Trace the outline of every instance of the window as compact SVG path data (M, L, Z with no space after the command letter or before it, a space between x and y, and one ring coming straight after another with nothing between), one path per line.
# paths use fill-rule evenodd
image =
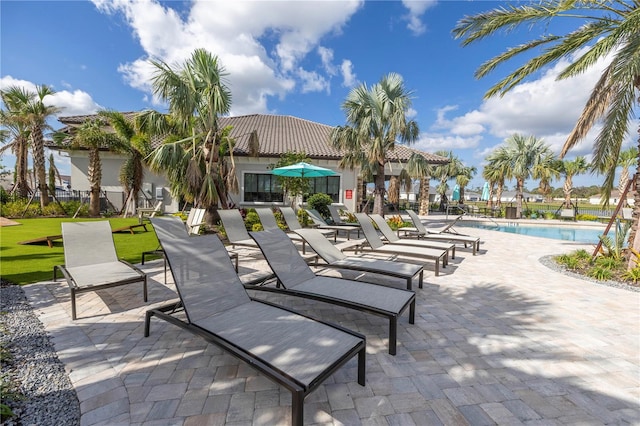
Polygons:
M304 200L305 202L308 195L312 195L318 193L324 193L330 196L335 203L340 202L340 176L329 176L327 177L323 177L310 179L309 186L309 193L305 195Z
M283 192L281 187L278 183L277 177L270 174L245 173L244 177L244 202L283 202Z

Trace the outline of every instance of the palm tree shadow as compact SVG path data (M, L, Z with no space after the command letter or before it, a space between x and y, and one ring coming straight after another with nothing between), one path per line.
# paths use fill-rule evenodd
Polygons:
M605 348L601 351L588 350L599 343L597 333L584 329L577 318L573 322L555 317L548 303L528 297L519 292L491 282L485 282L469 287L462 293L447 289L445 284L424 298L418 310L420 319L415 322L426 331L429 337L421 342L420 362L431 367L439 365L452 381L431 394L426 395L429 399L445 397L452 401L467 399L483 404L502 404L519 422L554 419L563 423L596 422L606 424L638 424L640 417L639 406L631 389L623 389L633 383L633 373L621 374L623 367L617 367L608 355L612 348ZM456 408L472 423L477 423L479 413L461 405ZM417 350L412 342L407 348L410 355ZM615 389L616 379L618 375L619 389ZM488 416L481 421L492 420ZM488 413L485 409L480 418Z

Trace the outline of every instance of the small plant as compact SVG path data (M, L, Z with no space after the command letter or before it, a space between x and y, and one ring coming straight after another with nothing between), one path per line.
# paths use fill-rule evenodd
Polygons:
M610 268L605 267L596 265L597 266L595 266L589 270L588 275L589 276L598 280L607 280L612 278L613 277L613 273Z
M604 268L612 270L617 268L621 266L622 264L621 258L617 258L608 256L599 256L595 261L595 265Z
M638 284L639 281L640 283L640 266L637 266L633 268L626 271L623 275L623 279L633 282L634 284Z
M314 209L318 211L325 219L331 217L328 207L333 202L332 198L328 195L323 193L317 193L309 196L307 200L307 204L310 209Z
M396 215L398 216L393 216L388 219L387 220L387 224L388 222L390 228L395 231L400 228L410 226L410 224L404 221L401 217L402 216Z
M583 221L597 221L598 219L598 217L594 215L588 214L579 214L577 215L576 216L576 220Z
M260 229L257 229L257 231L262 230L262 226L258 215L255 209L249 209L246 214L244 221L245 223L245 227L250 231L256 230L254 228L256 224L260 226Z

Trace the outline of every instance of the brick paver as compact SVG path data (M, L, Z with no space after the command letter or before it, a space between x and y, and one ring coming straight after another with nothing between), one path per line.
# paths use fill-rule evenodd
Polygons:
M542 256L567 252L584 245L481 230L467 230L482 238L481 253L475 256L463 248L437 278L428 270L423 289L417 289L416 323L410 326L405 315L399 320L397 356L386 353L387 323L381 318L316 302L250 291L255 295L362 332L367 336L367 384L363 387L356 383L356 361L350 361L305 400L305 424L428 425L556 424L640 424L640 293L599 285L552 271L537 261ZM78 321L71 321L68 291L64 283L43 282L24 287L30 302L49 333L80 398L83 425L114 424L159 425L269 425L290 423L290 393L204 340L154 318L149 338L142 337L145 310L177 298L172 283L165 285L161 260L142 266L150 274L149 303L143 303L140 285L119 287L78 296ZM241 273L250 273L267 265L253 251L241 250ZM401 280L391 281L395 287L404 288ZM344 272L346 277L357 277L354 272ZM380 277L364 276L376 282Z

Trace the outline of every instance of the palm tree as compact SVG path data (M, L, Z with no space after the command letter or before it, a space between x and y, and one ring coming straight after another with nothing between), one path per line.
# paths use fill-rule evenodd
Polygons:
M2 132L0 142L4 144L0 151L0 155L10 149L14 154L16 158L15 167L14 190L17 190L18 194L21 198L27 198L31 190L28 181L28 175L29 171L28 166L29 130L27 121L24 115L21 111L22 106L28 102L28 93L22 88L13 86L5 90L0 90L0 96L5 107L0 110L0 125L5 127Z
M498 208L501 208L501 199L504 188L506 178L509 168L508 154L505 148L501 146L490 154L486 159L488 162L483 171L483 177L489 181L490 185L490 205L493 197L493 186L496 185L496 204Z
M532 171L532 175L540 180L538 189L539 193L543 195L546 200L548 200L553 189L551 186L551 181L560 177L562 168L561 164L550 149L541 157L540 161Z
M46 121L53 115L60 111L60 108L45 104L44 99L46 96L56 94L53 90L45 85L38 85L35 92L28 92L29 96L29 100L23 107L23 111L27 119L29 130L30 140L33 157L33 166L37 179L37 185L40 192L40 204L43 209L49 202L46 171L46 164L44 148L44 130L51 128Z
M410 177L417 179L420 179L418 203L419 207L418 215L428 215L429 209L429 196L430 166L425 157L418 153L413 153L407 162L406 169Z
M635 118L635 110L640 102L638 95L640 88L640 71L638 67L640 52L637 48L637 36L640 32L637 1L590 2L557 0L544 0L540 2L506 6L473 16L467 16L458 22L453 31L455 37L463 40L464 46L498 32L511 31L524 26L530 34L532 25L539 23L542 27L542 34L539 38L510 49L482 64L476 72L478 78L484 77L502 63L517 55L539 48L544 48L541 54L530 59L523 65L489 89L485 96L503 95L529 76L550 64L566 61L570 64L559 74L558 79L566 79L584 72L601 60L607 60L608 64L592 91L579 119L568 137L560 154L561 158L573 147L583 140L596 123L602 122L603 126L594 142L592 168L605 174L603 189L604 199L608 200L614 184L615 171L622 145ZM636 250L640 249L640 237L636 242L636 235L640 218L640 156L636 164L633 224L628 243ZM575 19L576 28L564 36L548 34L547 30L550 20ZM580 56L575 60L569 60L576 53ZM634 266L629 257L630 268ZM640 137L638 143L640 153Z
M59 142L62 139L71 137L70 146L73 149L88 149L88 166L87 177L90 187L89 216L96 217L100 215L100 198L102 174L102 166L99 152L101 148L111 148L115 150L121 149L122 141L118 136L113 133L105 131L105 127L109 124L99 117L87 121L80 126L71 136L63 133L54 133L54 140Z
M383 215L383 208L385 189L385 166L387 162L387 153L394 150L397 138L403 143L410 144L416 141L419 134L418 124L414 121L407 119L407 112L411 105L411 93L405 89L402 77L394 72L382 77L380 82L369 88L364 83L350 91L342 107L346 114L347 125L334 128L330 136L331 145L348 153L339 165L344 168L348 167L352 169L357 165L363 168L375 169L374 213ZM360 163L356 164L356 158Z
M505 176L507 179L516 179L516 217L521 219L522 215L523 191L525 181L530 178L538 179L544 177L545 169L545 163L548 164L549 157L552 156L551 149L542 140L532 136L525 136L518 134L514 134L505 140L505 148L509 167Z
M431 166L430 173L431 178L438 180L438 185L436 186L436 190L440 196L441 204L441 210L444 204L443 202L446 198L446 193L448 189L447 181L456 177L459 173L459 171L463 166L459 158L450 151L436 151L436 155L447 158L449 158L449 163Z
M458 170L458 174L456 176L456 182L459 186L460 190L460 203L464 204L464 194L465 188L471 180L475 176L477 172L477 168L474 166L463 166Z
M152 169L166 171L174 196L193 197L196 203L207 209L207 220L211 225L216 219L219 202L225 209L228 204L226 188L221 159L221 147L224 138L223 133L218 124L218 116L229 112L231 104L231 93L224 81L226 74L217 57L202 49L196 49L183 64L173 67L161 61L151 60L155 70L152 82L154 94L169 104L169 120L164 123L171 123L173 129L179 129L179 133L163 133L167 138L164 144L156 149L151 160Z
M634 147L631 147L626 150L622 151L619 156L617 164L618 167L622 167L621 173L619 179L618 188L621 195L625 190L630 179L629 172L629 168L638 162L638 148ZM625 202L626 204L626 197Z
M120 147L116 151L128 155L120 169L119 179L125 191L125 199L129 201L125 209L129 207L129 202L133 206L137 206L138 195L141 190L144 177L144 172L145 158L151 151L149 135L141 132L136 128L134 120L128 119L122 113L114 111L101 111L97 114L104 118L109 124L121 141Z
M54 156L52 152L49 157L48 180L48 187L51 193L55 194L56 188L55 184L56 178L62 184L62 179L58 169L54 162Z
M563 191L565 199L564 203L567 208L571 206L571 193L573 189L573 185L572 178L577 175L582 174L588 171L589 165L584 156L579 156L572 160L564 160L559 164L561 165L560 169L565 178L565 182L563 186Z

